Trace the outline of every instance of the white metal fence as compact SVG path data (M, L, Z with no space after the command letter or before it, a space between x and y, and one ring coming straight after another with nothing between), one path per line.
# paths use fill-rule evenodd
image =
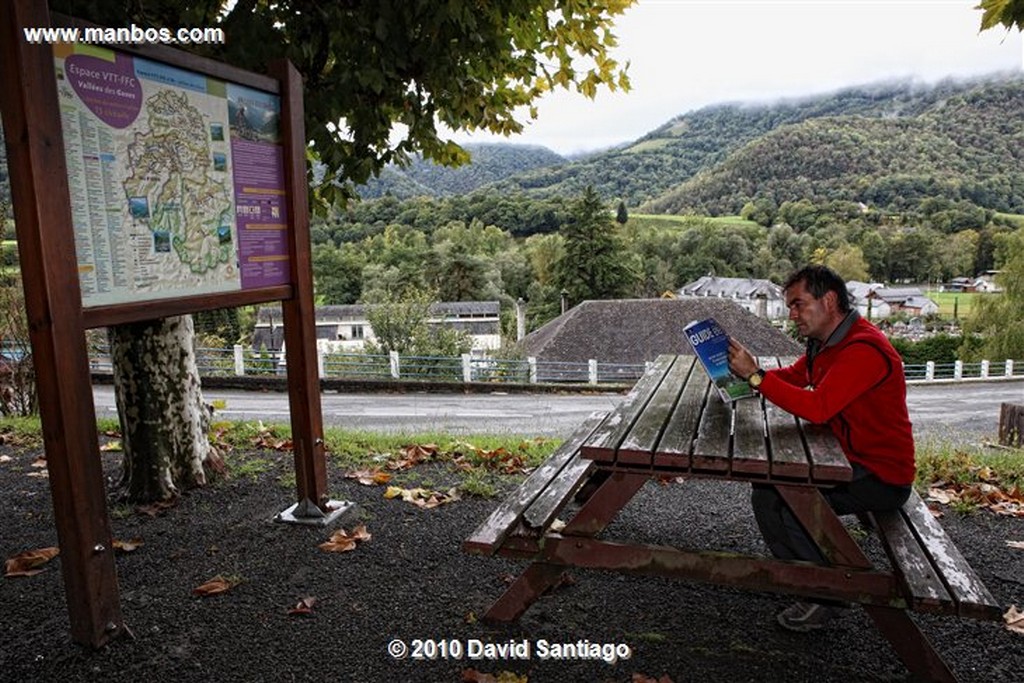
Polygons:
M317 354L320 377L326 379L362 379L458 382L599 384L628 385L634 383L645 370L646 364L616 364L590 360L586 362L558 362L535 359L502 359L475 357L468 354L458 357L387 355L356 353L321 353ZM203 376L273 376L285 373L285 363L282 353L258 353L236 346L232 348L197 348L197 364ZM903 366L908 382L984 380L1024 378L1024 360L989 361L984 360L977 363L933 363ZM90 361L93 372L108 373L112 371L109 353L103 346L90 350Z

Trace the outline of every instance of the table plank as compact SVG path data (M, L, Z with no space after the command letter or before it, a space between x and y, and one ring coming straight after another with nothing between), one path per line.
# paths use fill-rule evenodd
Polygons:
M710 384L710 380L705 377L709 390L698 427L691 458L691 471L728 472L730 465L732 411L731 407L724 403Z
M691 465L691 454L705 403L709 399L708 392L710 384L702 367L694 356L688 376L661 440L658 445L653 460L655 467L685 472Z
M771 448L771 467L770 471L772 478L809 480L811 471L808 457L796 417L766 400L765 413L768 437ZM787 361L773 358L761 358L760 366L767 369L782 367Z
M697 357L678 357L666 374L663 380L622 441L617 450L616 463L651 467L654 450L666 429L669 418Z
M731 472L767 477L770 472L770 464L761 398L741 400L733 404L734 416L734 429Z
M648 371L641 377L623 400L609 415L605 422L600 425L581 447L581 457L605 463L614 463L616 450L655 390L661 383L665 375L671 368L675 360L675 356L665 354L658 357Z
M811 463L811 480L818 483L840 483L852 480L852 469L832 431L827 424L818 424L799 419L798 421L808 452Z

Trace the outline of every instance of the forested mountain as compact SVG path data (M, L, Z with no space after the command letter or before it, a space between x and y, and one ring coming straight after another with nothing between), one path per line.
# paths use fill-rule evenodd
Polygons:
M931 86L906 82L853 87L823 95L764 104L720 104L683 114L630 144L569 163L557 157L549 163L541 159L531 170L516 172L494 164L513 152L514 146L498 145L501 156L475 152L473 165L459 169L443 169L419 162L402 175L426 187L419 194L465 193L488 182L502 194L524 193L536 197L577 196L589 185L608 201L621 199L630 207L652 212L684 213L691 210L735 214L745 202L762 195L777 203L812 196L887 203L906 187L915 197L943 195L950 190L985 207L1008 209L1018 205L1018 177L1003 173L1020 148L1021 94L1024 82L1019 76L1000 75L968 82L947 80ZM410 186L390 191L397 198L407 197L418 190ZM371 187L367 197L379 196L380 191Z
M890 211L912 210L924 199L938 197L954 201L965 200L980 207L1003 212L1024 213L1024 78L967 87L954 93L939 89L913 102L913 110L891 108L871 115L866 113L821 116L778 126L752 140L642 208L653 213L679 213L736 214L751 200L760 199L775 205L803 199L819 204L835 200L860 202Z
M359 188L360 195L364 198L374 198L388 195L401 199L423 196L442 197L468 193L478 188L514 175L525 173L536 169L553 167L566 164L567 160L545 147L509 144L468 144L463 146L471 154L472 164L457 168L447 168L416 158L406 169L391 165L378 178Z

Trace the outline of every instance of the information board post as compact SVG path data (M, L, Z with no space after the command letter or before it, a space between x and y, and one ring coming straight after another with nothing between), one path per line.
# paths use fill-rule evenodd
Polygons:
M282 138L285 149L285 185L287 190L291 245L290 249L293 295L282 303L289 397L298 503L278 516L281 521L326 525L350 508L350 504L328 500L319 377L316 351L315 310L310 252L308 197L305 170L305 139L301 76L289 61L279 61L272 66L271 72L281 83L282 107Z
M316 357L301 77L287 61L277 66L275 78L158 45L108 47L101 45L28 43L22 28L90 27L79 19L49 14L45 1L0 0L0 108L4 121L23 281L35 367L45 448L73 640L97 648L127 630L121 614L85 336L85 329L274 301L283 302L298 502L277 519L308 524L328 524L352 505L327 499L325 454Z
M20 27L50 25L46 4L31 0L0 2L0 69L5 87L0 88L0 113L3 117L23 283L35 369L48 472L72 637L76 642L98 647L125 631L121 612L111 533L109 523L84 330L77 263L73 246L74 236L57 95L53 82L53 53L49 44L31 45L24 40Z

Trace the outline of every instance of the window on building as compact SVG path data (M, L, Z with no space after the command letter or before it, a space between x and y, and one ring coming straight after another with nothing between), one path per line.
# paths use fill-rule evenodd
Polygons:
M351 328L351 339L364 339L364 329L362 325L353 325Z

